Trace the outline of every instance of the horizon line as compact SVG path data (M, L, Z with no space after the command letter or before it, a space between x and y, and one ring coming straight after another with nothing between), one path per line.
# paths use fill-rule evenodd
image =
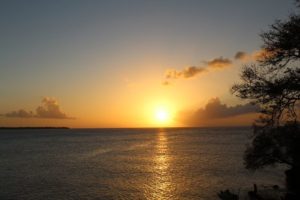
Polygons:
M253 126L251 125L242 125L238 126L239 125L235 126L183 126L165 127L75 127L57 126L4 126L0 127L0 131L2 129L186 129L205 128L250 128Z

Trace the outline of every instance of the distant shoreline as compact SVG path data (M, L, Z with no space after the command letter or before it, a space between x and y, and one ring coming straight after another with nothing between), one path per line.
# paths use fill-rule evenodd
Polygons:
M71 129L68 127L0 127L0 130L15 129L22 129L20 130L25 129Z
M137 129L221 129L228 128L228 129L235 128L233 129L240 128L242 129L247 128L251 128L251 126L225 126L207 127L168 127L111 127L87 128L79 128L61 127L33 127L27 126L29 127L0 127L0 130L15 129L21 129L19 130L26 129L76 129L98 129Z

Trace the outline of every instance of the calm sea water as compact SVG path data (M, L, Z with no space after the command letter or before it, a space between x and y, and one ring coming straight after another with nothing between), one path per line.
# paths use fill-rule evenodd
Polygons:
M217 199L217 191L229 188L240 189L252 187L253 183L268 185L269 184L283 184L282 170L268 170L252 173L244 169L242 157L251 130L239 128L201 128L197 129L81 129L59 130L0 130L0 200L11 199L33 200L42 199L125 199Z

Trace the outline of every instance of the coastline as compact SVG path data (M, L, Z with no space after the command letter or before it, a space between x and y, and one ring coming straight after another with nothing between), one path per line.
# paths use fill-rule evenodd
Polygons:
M28 129L71 129L68 127L0 127L0 130L4 130L11 129L15 130L15 129L19 130Z

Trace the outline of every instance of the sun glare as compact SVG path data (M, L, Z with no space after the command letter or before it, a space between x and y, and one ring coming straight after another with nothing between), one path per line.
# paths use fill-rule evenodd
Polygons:
M161 100L156 102L152 102L151 101L152 105L149 105L147 110L146 110L148 114L149 125L155 127L170 127L174 126L175 122L174 119L176 115L176 110L174 104L174 102L165 100Z
M170 117L170 113L165 109L162 108L158 109L157 109L155 113L155 117L158 122L165 122L169 121Z

